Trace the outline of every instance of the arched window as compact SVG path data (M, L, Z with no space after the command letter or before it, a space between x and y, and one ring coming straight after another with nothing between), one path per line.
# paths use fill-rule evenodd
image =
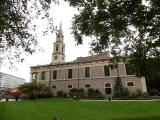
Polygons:
M134 86L134 82L129 82L128 81L127 86Z

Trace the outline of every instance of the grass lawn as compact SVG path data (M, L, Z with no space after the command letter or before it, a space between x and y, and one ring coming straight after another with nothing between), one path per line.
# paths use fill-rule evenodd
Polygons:
M31 101L11 102L1 102L0 105L0 120L53 120L53 116L57 116L62 120L160 120L160 101L110 101L112 102L104 101L77 101L69 99L42 99L40 100Z

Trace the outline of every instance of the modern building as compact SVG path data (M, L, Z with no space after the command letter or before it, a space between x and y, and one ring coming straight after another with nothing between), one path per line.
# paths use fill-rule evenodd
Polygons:
M4 73L0 72L0 91L6 90L11 88L15 88L19 86L20 85L24 84L25 83L25 79L14 76Z
M63 41L64 38L62 29L62 25L61 24L59 30L56 36L56 41L53 45L52 63L46 65L32 66L31 69L31 78L37 82L40 83L50 86L54 94L58 91L62 90L66 92L67 93L73 88L82 88L86 90L90 88L97 89L99 89L104 95L109 94L114 94L114 90L115 80L116 79L118 74L117 71L119 71L119 75L121 78L123 86L127 88L131 92L135 92L139 90L143 92L147 92L145 79L143 78L139 78L134 75L133 75L132 71L128 65L122 62L121 61L118 65L118 70L116 69L111 69L109 66L110 57L108 52L105 52L98 55L94 55L86 57L79 57L74 61L69 62L65 62L65 45Z

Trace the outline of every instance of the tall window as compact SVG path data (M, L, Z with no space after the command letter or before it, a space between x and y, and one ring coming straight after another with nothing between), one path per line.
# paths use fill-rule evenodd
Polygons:
M57 79L57 70L54 70L53 73L53 79Z
M72 69L68 69L68 78L71 79L72 77Z
M104 75L106 76L110 76L110 73L109 66L104 66Z
M41 74L41 80L45 80L45 73L44 70Z
M56 51L58 51L58 45L56 45Z
M64 49L62 45L62 53Z
M134 69L133 65L129 64L125 64L126 70L126 75L134 75Z
M90 77L90 67L85 67L85 77Z
M37 72L33 72L35 73L32 73L32 80L37 80Z

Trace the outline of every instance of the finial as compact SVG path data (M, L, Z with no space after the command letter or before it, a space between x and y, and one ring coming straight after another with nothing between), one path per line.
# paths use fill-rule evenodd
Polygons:
M62 31L62 22L60 22L59 29L59 31L63 32Z

